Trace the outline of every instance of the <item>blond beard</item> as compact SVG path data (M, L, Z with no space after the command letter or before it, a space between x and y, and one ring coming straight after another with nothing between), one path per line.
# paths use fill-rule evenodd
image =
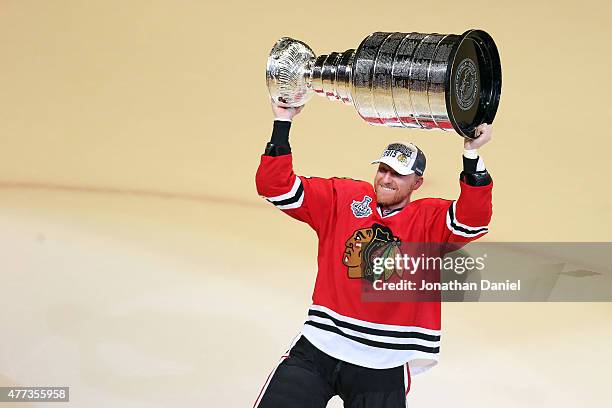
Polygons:
M408 194L402 195L398 192L397 192L391 197L384 199L380 200L381 194L379 194L379 186L376 186L377 203L382 206L385 207L390 207L398 204L405 200L408 196L409 198L411 193L410 191Z

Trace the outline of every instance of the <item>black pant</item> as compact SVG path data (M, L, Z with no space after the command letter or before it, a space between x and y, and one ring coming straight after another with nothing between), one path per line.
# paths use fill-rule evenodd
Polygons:
M313 346L303 335L291 349L268 379L253 408L325 408L328 402L333 396L338 395L344 402L344 408L405 408L410 381L408 368L403 366L387 369L374 369L358 366L332 357Z

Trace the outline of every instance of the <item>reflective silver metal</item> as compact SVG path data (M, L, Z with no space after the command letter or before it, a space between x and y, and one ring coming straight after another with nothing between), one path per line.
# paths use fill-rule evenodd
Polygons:
M273 100L281 106L296 107L305 104L313 93L354 106L360 116L368 123L373 125L449 131L454 130L464 137L474 137L474 129L482 123L492 123L498 106L501 92L501 68L498 51L493 40L485 31L469 30L461 35L439 34L375 32L364 39L357 49L316 56L310 47L304 43L287 37L281 38L273 47L268 58L266 74L268 89Z

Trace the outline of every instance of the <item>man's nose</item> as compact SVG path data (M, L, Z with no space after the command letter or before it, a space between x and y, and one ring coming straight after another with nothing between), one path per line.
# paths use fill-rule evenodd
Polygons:
M390 172L389 173L388 171L383 174L382 182L385 184L390 184L392 182L392 178Z

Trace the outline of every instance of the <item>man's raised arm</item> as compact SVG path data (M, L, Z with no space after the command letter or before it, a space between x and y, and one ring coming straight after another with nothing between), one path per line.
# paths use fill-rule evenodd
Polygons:
M294 218L307 223L317 231L326 225L333 205L333 182L328 179L300 177L295 174L293 170L291 148L289 142L289 133L294 116L300 113L303 107L293 108L283 108L272 102L272 109L275 117L271 139L267 144L256 174L256 184L258 193L277 208Z
M434 235L437 242L468 242L476 239L487 233L492 214L492 179L485 167L482 159L478 153L478 149L491 140L492 132L492 125L482 124L476 130L477 139L466 139L464 143L463 170L460 175L460 183L461 193L457 200L450 202L449 208L444 208L435 215L432 226L435 231Z

